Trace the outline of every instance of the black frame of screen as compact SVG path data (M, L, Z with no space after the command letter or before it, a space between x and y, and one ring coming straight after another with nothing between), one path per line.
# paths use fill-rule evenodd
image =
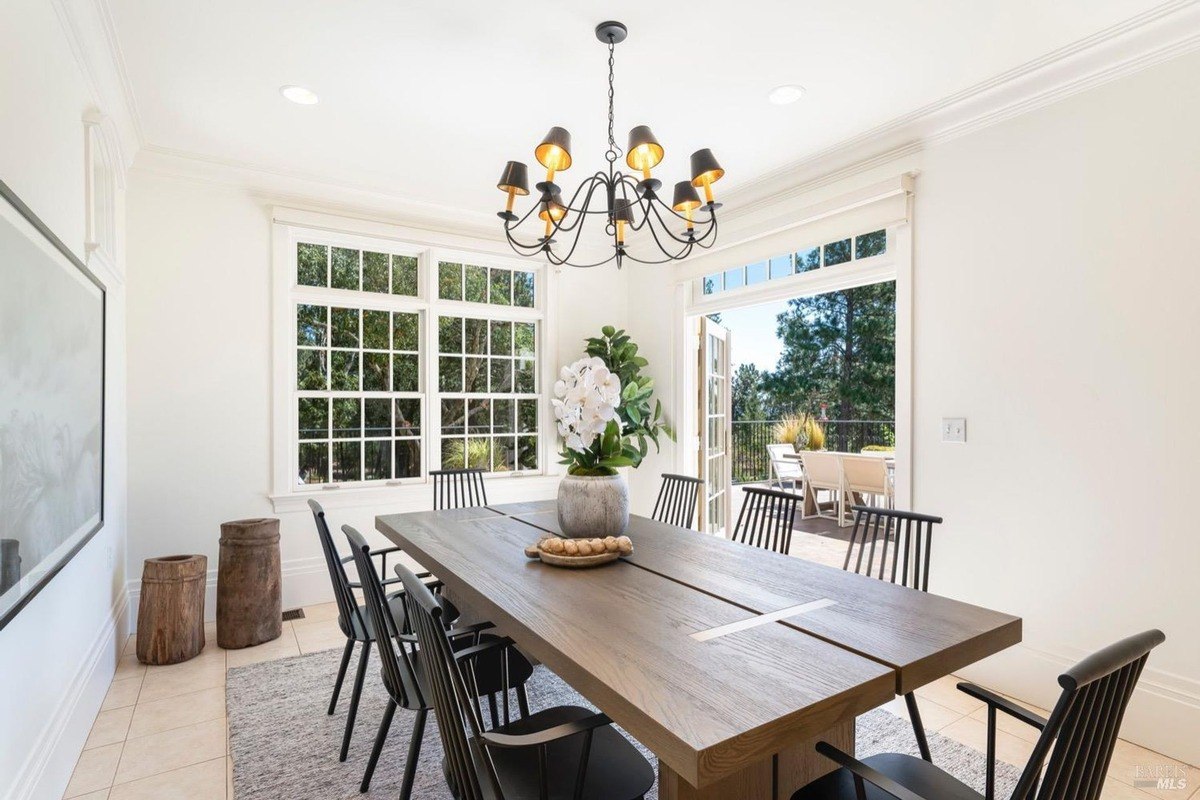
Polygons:
M100 432L100 490L99 519L93 527L81 536L74 546L55 564L47 569L35 583L6 611L0 617L0 630L6 627L50 582L61 571L103 527L105 522L105 483L107 395L107 293L105 285L87 267L13 191L4 181L0 179L0 195L70 263L84 275L100 291L101 313L101 371L100 394L101 411Z

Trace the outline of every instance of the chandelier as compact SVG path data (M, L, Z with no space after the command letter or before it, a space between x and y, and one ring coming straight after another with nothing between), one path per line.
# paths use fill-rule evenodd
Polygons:
M690 179L675 183L670 205L658 195L663 184L650 173L662 161L665 151L646 124L630 129L626 151L619 149L614 136L614 46L627 38L627 26L617 21L606 21L595 28L596 37L608 46L608 130L607 169L587 177L565 203L560 185L555 182L556 174L572 167L571 134L562 127L553 126L535 150L535 158L546 171L546 179L535 185L541 199L521 217L513 211L515 197L529 195L527 164L508 160L497 186L508 195L505 210L499 213L509 245L520 255L532 257L542 253L552 264L591 268L615 260L619 269L624 258L649 265L684 259L697 247L707 249L715 243L717 227L716 210L722 205L714 201L712 185L725 174L709 148L695 151L690 158ZM573 259L588 220L602 221L613 253L598 261L582 263ZM659 253L631 253L626 246L627 233L645 229L649 234L638 241L656 245ZM544 225L538 239L518 239L516 231L535 214ZM615 163L624 155L630 174L615 169ZM703 189L705 198L702 204L698 190Z

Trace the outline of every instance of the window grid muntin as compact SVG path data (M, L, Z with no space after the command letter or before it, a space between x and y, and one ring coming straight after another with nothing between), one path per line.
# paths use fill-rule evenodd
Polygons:
M438 314L437 321L438 350L439 444L434 454L442 468L485 466L489 472L531 472L541 470L539 448L541 402L538 390L537 359L541 326L538 321L486 318L451 312ZM473 359L483 363L483 390L470 391L467 373ZM511 430L499 429L499 403L512 403ZM505 365L510 381L508 390L495 386L496 364ZM533 408L534 428L532 432L521 431L521 408ZM511 459L504 458L504 469L498 469L497 443L501 441L510 445ZM518 365L528 363L529 381L518 385ZM481 346L472 344L468 328L482 327ZM461 408L450 413L462 417L463 425L447 424L447 408ZM530 332L522 350L518 344L518 326ZM509 344L496 353L497 332L507 329L508 334L501 333L499 339ZM462 389L445 389L442 382L447 376L456 377L450 384ZM473 422L481 411L486 417L486 425ZM487 447L487 456L480 450Z
M470 303L477 306L489 306L533 309L537 307L537 281L535 272L504 267L478 265L465 261L438 260L436 269L437 279L436 300ZM482 299L469 298L471 276L482 274ZM457 286L457 291L447 288ZM502 291L494 292L498 287Z
M293 343L293 353L303 350L324 354L324 390L292 389L294 421L298 422L298 401L316 396L326 397L328 442L325 468L329 478L334 477L332 449L336 442L359 443L358 474L365 478L366 442L411 442L426 452L414 458L418 475L404 482L427 481L425 467L433 468L441 458L438 413L442 393L438 391L436 364L430 369L419 349L386 350L366 347L365 312L417 313L418 344L430 337L430 321L440 315L484 314L490 320L506 320L510 326L532 322L535 344L532 352L511 355L510 380L517 381L517 365L525 361L532 393L461 393L458 397L476 397L513 402L515 431L494 430L486 436L492 440L515 437L514 460L520 465L522 442L528 442L529 458L521 472L544 472L546 466L540 438L542 407L536 392L541 366L540 336L543 317L538 303L545 289L543 272L495 266L479 267L488 278L484 284L490 301L494 285L506 288L508 303L470 303L465 300L440 300L439 250L388 254L388 289L395 289L396 259L416 261L416 295L382 292L382 280L375 282L379 292L368 288L367 255L385 251L375 243L361 245L296 239L297 247L308 246L323 251L322 282L307 284L299 281L299 249L293 252L291 304L294 310L302 306L326 306L323 347ZM393 421L392 437L367 437L365 400L379 397L412 399L420 404L420 427L410 436L397 436ZM389 365L394 380L396 355L410 355L417 359L418 392L375 392L364 389L368 353L391 354ZM359 397L361 439L333 439L333 400L340 397ZM350 300L352 290L333 287L333 249L357 250L357 278L360 292ZM358 348L333 347L332 309L336 307L358 311ZM332 389L334 352L357 354L357 392ZM298 428L291 430L293 477L298 476L299 446L314 444L316 440L300 438ZM517 411L518 399L532 404L533 431L523 429ZM336 486L401 482L396 479L335 482ZM300 375L298 366L290 381L295 388ZM489 331L488 343L489 375L492 356ZM476 311L458 310L457 304ZM394 324L388 334L394 335Z
M851 263L861 259L887 254L887 229L879 229L768 258L764 260L723 270L697 278L697 290L702 297L755 285L773 280L778 280L811 271ZM841 247L845 246L845 258L841 258ZM805 256L805 266L801 267L801 255ZM817 263L809 263L815 253ZM790 265L785 271L782 266L785 261Z

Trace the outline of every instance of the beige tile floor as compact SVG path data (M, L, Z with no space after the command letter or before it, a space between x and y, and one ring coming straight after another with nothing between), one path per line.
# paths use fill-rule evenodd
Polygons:
M200 656L183 664L150 668L137 662L131 637L64 796L81 800L232 800L232 761L228 750L225 690L227 668L342 646L345 642L336 623L336 606L331 603L305 608L305 619L284 623L281 639L253 648L228 652L216 647L214 626L207 627L208 645ZM954 678L948 677L917 690L925 727L983 752L986 748L986 712L983 704L957 691ZM1149 792L1133 787L1136 767L1185 767L1192 788L1200 777L1200 770L1122 740L1117 748L1104 789L1104 800L1181 800L1200 799L1193 789ZM1022 767L1034 746L1034 731L1001 714L997 739L999 758ZM840 566L845 544L798 533L792 553ZM883 708L907 719L904 703L899 698ZM1047 711L1027 706L1043 716Z

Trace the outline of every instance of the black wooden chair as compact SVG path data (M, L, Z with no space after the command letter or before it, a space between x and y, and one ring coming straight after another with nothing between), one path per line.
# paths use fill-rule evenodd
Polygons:
M429 475L433 478L434 510L484 506L488 503L483 477L484 470L480 468L471 468L467 469L454 469L430 470Z
M361 792L367 792L398 706L416 713L400 795L401 800L409 800L419 759L427 714L431 706L426 666L406 614L398 615L393 613L396 596L388 597L383 582L375 572L371 549L360 532L345 524L342 529L348 539L362 584L367 614L373 630L377 632L376 640L381 664L381 677L389 698L360 787ZM507 686L514 690L522 716L528 716L528 700L524 685L534 671L531 665L516 649L493 650L477 662L473 690L488 696L494 715L496 711L495 695ZM482 632L493 626L485 622L446 631L446 635L457 649L480 646L498 638ZM510 721L510 707L506 693L504 700L505 721ZM445 609L445 601L438 597L439 608Z
M655 520L679 527L688 528L692 527L702 482L698 478L674 474L663 474L660 490L652 515Z
M732 537L734 541L785 554L789 552L792 536L793 521L801 498L798 494L757 487L744 487L744 499Z
M933 525L943 523L942 517L911 512L854 505L855 519L843 569L927 592L928 586ZM922 758L931 762L932 758L915 695L910 691L904 697Z
M354 590L361 588L360 583L350 581L344 566L353 561L355 556L340 557L333 541L323 509L317 501L310 499L308 504L312 512L329 573L339 614L337 623L347 639L327 713L334 714L350 660L356 645L362 643L362 649L354 682L339 759L345 762L352 736L371 647L375 639L374 628L364 607L358 604ZM386 569L388 556L399 552L399 548L391 547L372 551L371 556L381 560L381 572ZM397 590L390 600L392 613L403 617L404 611L403 599ZM456 620L459 612L447 601L442 598L438 599L444 604L448 616ZM395 584L398 591L400 580L396 578L384 582L385 586ZM432 591L441 587L436 584L431 584ZM423 573L423 578L429 579L428 573Z
M513 649L511 639L499 639L456 651L442 621L443 610L421 581L401 565L396 570L403 578L409 615L418 639L444 751L443 771L457 800L515 800L528 797L546 800L635 800L644 796L654 782L654 769L626 739L614 730L606 716L580 707L554 707L488 729L474 688L482 659Z
M1152 649L1166 640L1159 630L1151 630L1117 642L1082 660L1057 679L1063 692L1047 720L991 692L968 683L958 683L958 689L985 703L988 709L988 740L985 791L983 795L926 761L902 754L881 754L858 760L823 741L815 749L842 767L794 793L792 800L982 800L995 800L995 735L998 710L1042 731L1015 788L1010 800L1099 800L1126 707Z

